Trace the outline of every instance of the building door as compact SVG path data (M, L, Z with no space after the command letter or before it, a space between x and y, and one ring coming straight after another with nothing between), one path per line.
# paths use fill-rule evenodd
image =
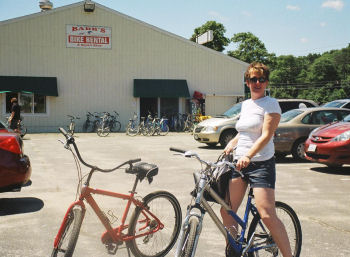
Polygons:
M158 106L158 98L140 98L140 117L147 117L149 112L151 112L152 117L156 115L154 114L157 114Z

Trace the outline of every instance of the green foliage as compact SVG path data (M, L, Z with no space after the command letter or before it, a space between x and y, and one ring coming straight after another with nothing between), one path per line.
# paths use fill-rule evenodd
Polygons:
M190 39L191 41L196 42L196 37L201 35L209 30L213 30L213 41L205 43L204 46L215 50L221 52L225 49L224 47L228 45L230 41L229 42L229 38L224 37L224 32L225 34L226 30L223 24L215 22L216 21L207 21L205 24L200 27L195 28L194 33Z
M254 61L258 61L263 63L268 64L275 55L270 55L266 49L265 45L261 42L259 38L254 35L250 32L242 32L236 34L231 38L231 42L238 44L237 50L232 51L228 51L228 55L238 59L245 62L250 63Z

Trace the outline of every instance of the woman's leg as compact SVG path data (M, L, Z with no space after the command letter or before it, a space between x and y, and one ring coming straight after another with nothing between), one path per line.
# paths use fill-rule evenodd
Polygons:
M247 183L239 177L240 178L235 178L230 180L229 185L229 194L231 209L236 213L238 209L241 204L245 194L247 186ZM223 225L228 228L233 228L229 230L232 233L236 233L232 235L237 235L237 223L222 207L220 211L223 221Z
M281 252L284 257L292 257L291 249L287 233L283 224L277 216L275 208L275 193L274 189L270 188L254 188L254 195L256 206L262 220L267 227L270 231L273 238Z

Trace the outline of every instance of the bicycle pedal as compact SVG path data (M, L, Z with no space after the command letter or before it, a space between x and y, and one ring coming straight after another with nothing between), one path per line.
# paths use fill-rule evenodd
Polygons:
M113 255L111 254L115 255L118 249L118 244L112 243L107 243L109 244L105 244L106 250L107 248L107 253L111 255Z

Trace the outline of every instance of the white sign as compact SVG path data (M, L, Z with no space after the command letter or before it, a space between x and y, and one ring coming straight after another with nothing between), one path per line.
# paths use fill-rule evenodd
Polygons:
M110 27L97 26L83 25L66 25L66 43L67 47L88 48L94 48L111 49L111 31L112 31Z
M208 31L201 35L196 38L196 42L199 44L204 44L213 40L213 32L212 30L208 30Z

